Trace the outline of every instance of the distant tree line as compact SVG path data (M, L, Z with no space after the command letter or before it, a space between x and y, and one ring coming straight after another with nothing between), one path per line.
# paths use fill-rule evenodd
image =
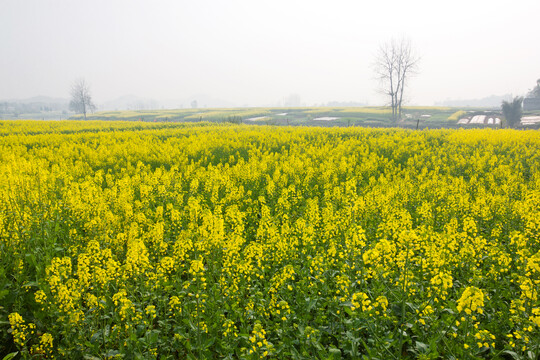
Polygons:
M0 114L5 114L14 115L18 116L18 114L30 114L44 112L67 112L68 108L67 104L57 103L33 102L6 101L5 101L1 101L0 104Z

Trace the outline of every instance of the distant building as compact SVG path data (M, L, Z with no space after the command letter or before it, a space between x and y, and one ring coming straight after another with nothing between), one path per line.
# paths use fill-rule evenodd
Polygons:
M534 97L535 98L529 97L528 97L523 100L523 110L526 111L536 110L540 110L540 98Z

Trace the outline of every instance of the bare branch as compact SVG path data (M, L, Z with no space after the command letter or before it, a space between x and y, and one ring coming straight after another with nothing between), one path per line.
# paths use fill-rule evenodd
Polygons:
M414 53L410 41L406 39L397 40L393 39L391 41L380 46L374 65L377 76L381 83L381 92L390 97L390 102L392 109L392 117L393 121L397 121L401 116L404 90L410 76L416 74L418 66L419 59Z
M81 78L74 81L71 87L70 92L71 97L70 106L70 110L83 114L85 121L88 112L94 112L96 108L95 104L93 103L92 98L90 91L89 86L83 78Z

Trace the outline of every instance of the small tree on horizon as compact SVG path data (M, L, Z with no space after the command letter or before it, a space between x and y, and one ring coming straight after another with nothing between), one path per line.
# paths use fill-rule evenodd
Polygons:
M523 97L515 97L511 102L503 100L501 106L503 115L507 122L509 127L515 127L520 124L521 119L522 115L522 109Z
M96 108L95 104L93 103L92 98L90 91L89 86L83 78L81 78L74 81L70 90L71 100L69 106L70 110L83 114L85 121L87 118L87 112L94 112Z

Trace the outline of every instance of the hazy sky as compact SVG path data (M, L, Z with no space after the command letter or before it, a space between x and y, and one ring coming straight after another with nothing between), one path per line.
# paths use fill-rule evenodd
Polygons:
M24 98L40 95L68 98L70 84L79 76L87 79L97 103L128 94L155 99L184 99L196 94L205 94L242 106L272 105L290 94L298 94L307 106L332 101L368 101L372 104L381 104L385 101L378 93L372 65L379 45L393 38L408 37L421 57L420 72L410 83L408 94L409 103L430 105L439 100L478 98L509 93L520 96L532 88L540 76L540 0L469 0L435 1L405 0L354 1L274 0L270 1L248 0L135 1L105 0L82 1L70 0L0 0L0 99Z

